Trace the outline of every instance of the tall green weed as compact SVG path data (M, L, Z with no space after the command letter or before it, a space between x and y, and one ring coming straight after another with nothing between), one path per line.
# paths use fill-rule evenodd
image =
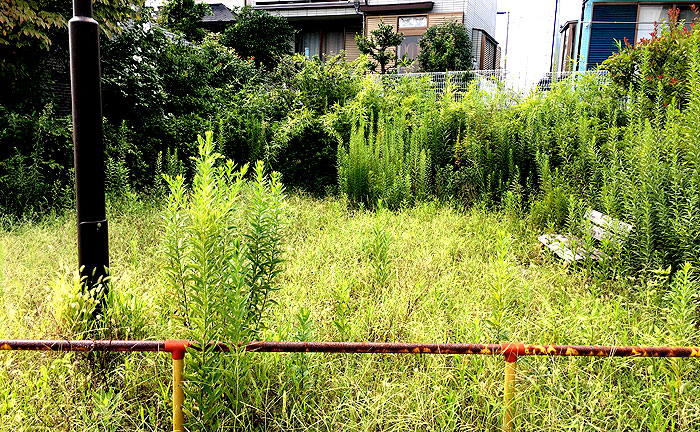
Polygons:
M427 199L429 195L430 155L425 146L425 128L409 131L405 119L381 113L376 126L372 123L360 123L353 129L348 148L341 147L338 152L340 189L352 202L372 207L376 206L380 200L393 209L412 204Z
M166 281L178 304L176 314L181 318L185 337L195 342L197 347L189 350L186 359L186 409L190 428L197 430L218 430L243 425L248 415L244 401L245 388L249 384L251 363L238 347L258 337L264 325L268 309L274 302L271 294L278 288L277 281L282 262L282 243L284 236L284 195L278 174L266 175L262 161L254 166L252 182L246 184L247 165L237 171L232 161L217 165L220 156L214 153L213 134L209 131L204 138L199 137L199 157L195 162L195 171L191 191L187 190L182 176L167 179L170 187L163 245L166 257L165 271ZM214 351L210 341L230 342L231 353L223 355Z

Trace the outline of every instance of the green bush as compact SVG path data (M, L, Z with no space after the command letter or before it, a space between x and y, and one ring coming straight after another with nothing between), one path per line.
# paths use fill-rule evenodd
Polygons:
M673 103L682 108L687 104L690 91L691 57L697 46L698 32L689 30L692 24L679 21L679 9L672 9L668 11L669 23L664 23L660 28L656 26L649 39L645 38L633 45L625 39L624 48L619 40L619 51L602 63L601 68L609 72L613 82L618 88L621 94L628 95L630 91L639 92L650 100L650 104L643 106L645 110L653 109L655 104L667 105ZM696 17L693 24L698 23ZM643 115L649 115L648 111Z
M188 40L198 42L204 38L205 34L205 30L199 27L200 21L202 17L211 12L211 7L205 3L197 3L193 0L167 0L159 12L158 22L166 28L174 32L180 33Z
M290 187L307 191L316 195L322 195L334 186L337 176L337 169L336 162L339 140L337 136L324 119L316 116L307 109L302 109L293 113L281 123L267 157L273 167L281 173L283 182Z
M284 72L290 76L288 80L300 104L318 114L324 114L330 111L336 104L342 106L348 103L359 91L360 75L353 65L344 61L343 57L339 55L324 61L317 57L313 59L306 59L303 55L298 54L290 57L280 64L280 68L288 69Z
M67 205L72 201L72 188L73 178L71 170L73 160L70 118L54 118L52 105L47 105L43 111L25 115L10 111L0 105L0 212L15 217L38 215L53 208Z
M236 23L227 27L221 38L221 43L232 48L243 57L252 61L268 70L274 69L284 55L292 53L293 46L289 43L293 40L294 30L285 17L271 14L265 10L254 9L250 6L245 6L238 12Z
M452 21L448 21L428 28L419 40L420 52L417 59L420 64L421 70L428 72L463 71L472 69L472 43L467 30L463 24Z
M119 125L122 120L137 121L142 122L149 119L159 119L163 117L167 94L160 65L164 62L163 53L171 43L160 28L139 23L125 24L122 32L113 38L101 37L101 62L103 114L113 124Z

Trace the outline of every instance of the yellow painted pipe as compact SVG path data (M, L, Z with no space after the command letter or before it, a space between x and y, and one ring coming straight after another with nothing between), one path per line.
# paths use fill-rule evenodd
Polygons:
M516 365L516 361L506 361L505 366L504 398L504 409L502 427L502 432L513 432L513 400L515 388Z
M173 359L173 432L184 432L184 419L182 407L184 399L184 392L182 386L182 378L184 367L184 359L180 358L181 359Z

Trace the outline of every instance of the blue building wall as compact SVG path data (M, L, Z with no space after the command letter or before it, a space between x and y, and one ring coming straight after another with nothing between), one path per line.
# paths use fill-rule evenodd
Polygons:
M581 30L578 52L578 71L585 71L595 67L618 49L615 41L623 42L625 37L634 44L637 27L637 14L638 6L646 4L661 4L660 0L640 0L636 1L622 0L583 0L583 14L580 26ZM679 1L673 2L672 0L663 3L675 3L679 5L690 5L696 1Z

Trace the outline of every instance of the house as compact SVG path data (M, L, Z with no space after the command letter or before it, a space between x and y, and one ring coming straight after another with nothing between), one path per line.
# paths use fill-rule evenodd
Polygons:
M326 57L345 52L346 59L350 61L359 57L360 53L355 41L356 34L367 34L378 27L381 21L392 26L405 35L404 41L398 48L399 57L405 55L414 60L418 53L418 40L428 27L452 20L465 25L471 35L473 46L474 69L498 69L500 64L500 49L494 37L496 24L496 0L434 0L430 1L410 0L203 0L211 5L213 14L202 19L202 27L218 32L236 19L230 14L230 9L247 5L286 17L297 31L294 46L295 51L310 58L316 55ZM165 0L147 0L147 6L160 7Z
M367 34L379 26L380 21L392 26L405 35L404 41L398 48L399 56L405 55L414 60L418 53L418 40L428 27L450 20L464 24L471 33L473 44L475 69L498 69L500 51L494 38L496 21L496 0L445 0L423 1L401 0L250 0L254 8L285 16L296 29L295 51L310 57L315 55L330 56L344 51L348 60L355 60L360 54L355 41L356 34Z
M202 17L200 26L208 31L222 33L229 24L235 23L235 17L229 8L225 5L221 3L210 3L211 13Z
M235 17L231 10L242 7L246 5L248 0L196 0L197 3L208 3L211 9L211 14L207 14L202 18L200 26L205 29L214 32L223 32L226 26L235 22ZM145 6L155 10L159 10L167 0L145 0Z
M696 4L697 0L689 1L661 2L652 0L624 1L596 0L583 0L581 24L574 22L569 22L563 25L559 34L560 44L558 63L558 71L566 70L561 66L575 62L575 70L582 71L594 68L605 60L613 53L618 51L618 42L624 45L626 40L630 43L637 43L643 38L648 38L653 31L656 23L661 23L668 20L667 12L672 8L678 8L680 12L679 19L691 23L696 14L691 9L691 5ZM574 32L574 37L568 37Z
M559 42L556 54L558 57L555 70L558 72L571 72L574 67L573 60L576 56L574 50L577 44L577 37L579 33L578 24L578 20L570 20L561 26L559 34Z

